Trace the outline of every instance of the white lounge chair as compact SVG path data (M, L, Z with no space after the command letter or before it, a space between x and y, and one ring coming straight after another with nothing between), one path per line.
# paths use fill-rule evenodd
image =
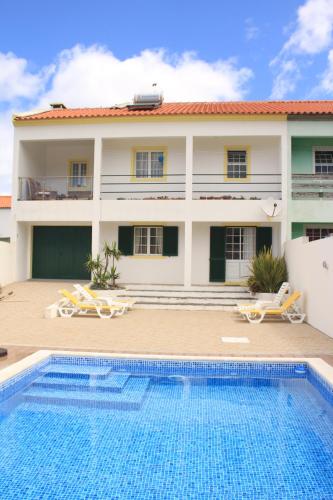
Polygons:
M84 315L93 314L97 314L100 318L105 319L111 318L115 315L120 311L120 307L108 305L99 300L92 300L81 301L78 297L66 290L63 289L59 291L63 298L59 301L58 306L58 312L61 317L65 318L69 318L76 314Z
M248 304L243 304L239 303L234 309L239 312L246 310L250 310L255 308L258 309L276 308L281 306L282 301L285 297L285 294L289 292L290 286L288 282L283 282L280 287L279 291L275 295L274 299L271 301L265 301L259 300L251 304L247 303Z
M83 286L79 284L75 284L74 287L79 294L86 300L90 300L94 299L103 301L107 305L119 307L122 311L121 314L131 308L135 302L135 300L121 299L114 297L101 294L98 293L86 286Z
M252 309L247 309L240 313L251 323L256 324L261 323L266 316L274 317L279 316L283 319L288 319L292 323L302 323L305 318L305 314L301 312L295 302L301 297L301 292L296 291L286 299L281 306L273 308L260 308L252 307Z

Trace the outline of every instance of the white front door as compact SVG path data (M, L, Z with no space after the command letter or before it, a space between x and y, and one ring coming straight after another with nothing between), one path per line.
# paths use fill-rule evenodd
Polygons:
M236 281L246 279L249 275L249 265L251 260L255 253L256 228L248 227L228 227L226 231L226 281Z

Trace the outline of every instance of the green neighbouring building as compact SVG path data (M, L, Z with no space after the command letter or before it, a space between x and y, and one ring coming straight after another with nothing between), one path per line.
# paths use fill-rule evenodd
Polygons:
M333 233L333 128L330 120L312 121L289 121L288 126L291 148L291 194L289 202L288 217L291 228L291 235L293 239L303 236L308 236L310 241L328 236Z

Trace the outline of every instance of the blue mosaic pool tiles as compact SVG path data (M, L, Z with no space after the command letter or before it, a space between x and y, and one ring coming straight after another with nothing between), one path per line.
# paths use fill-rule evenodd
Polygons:
M323 397L333 405L333 387L328 381L318 374L319 373L315 370L310 366L309 365L308 371L308 375L307 377L309 381L323 396Z
M0 402L10 397L27 386L40 375L41 371L44 367L50 363L50 358L45 359L29 368L24 370L16 375L8 379L0 384Z
M133 373L160 374L170 375L174 374L187 375L220 376L246 376L281 377L306 377L307 368L307 364L302 362L293 362L245 361L214 361L166 360L109 358L86 356L80 356L76 357L63 355L52 355L51 362L58 364L70 364L84 366L108 366L117 371L127 371Z

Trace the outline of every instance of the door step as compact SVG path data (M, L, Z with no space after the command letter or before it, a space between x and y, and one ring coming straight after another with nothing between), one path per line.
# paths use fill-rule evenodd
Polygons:
M128 297L136 299L135 308L146 309L202 310L209 310L230 311L234 310L235 306L240 303L250 303L256 300L250 294L248 288L240 286L224 286L194 287L188 288L175 285L174 286L164 285L147 286L141 285L128 285L126 289L118 290L116 293L118 297ZM112 292L106 292L110 295L115 295L114 291Z

